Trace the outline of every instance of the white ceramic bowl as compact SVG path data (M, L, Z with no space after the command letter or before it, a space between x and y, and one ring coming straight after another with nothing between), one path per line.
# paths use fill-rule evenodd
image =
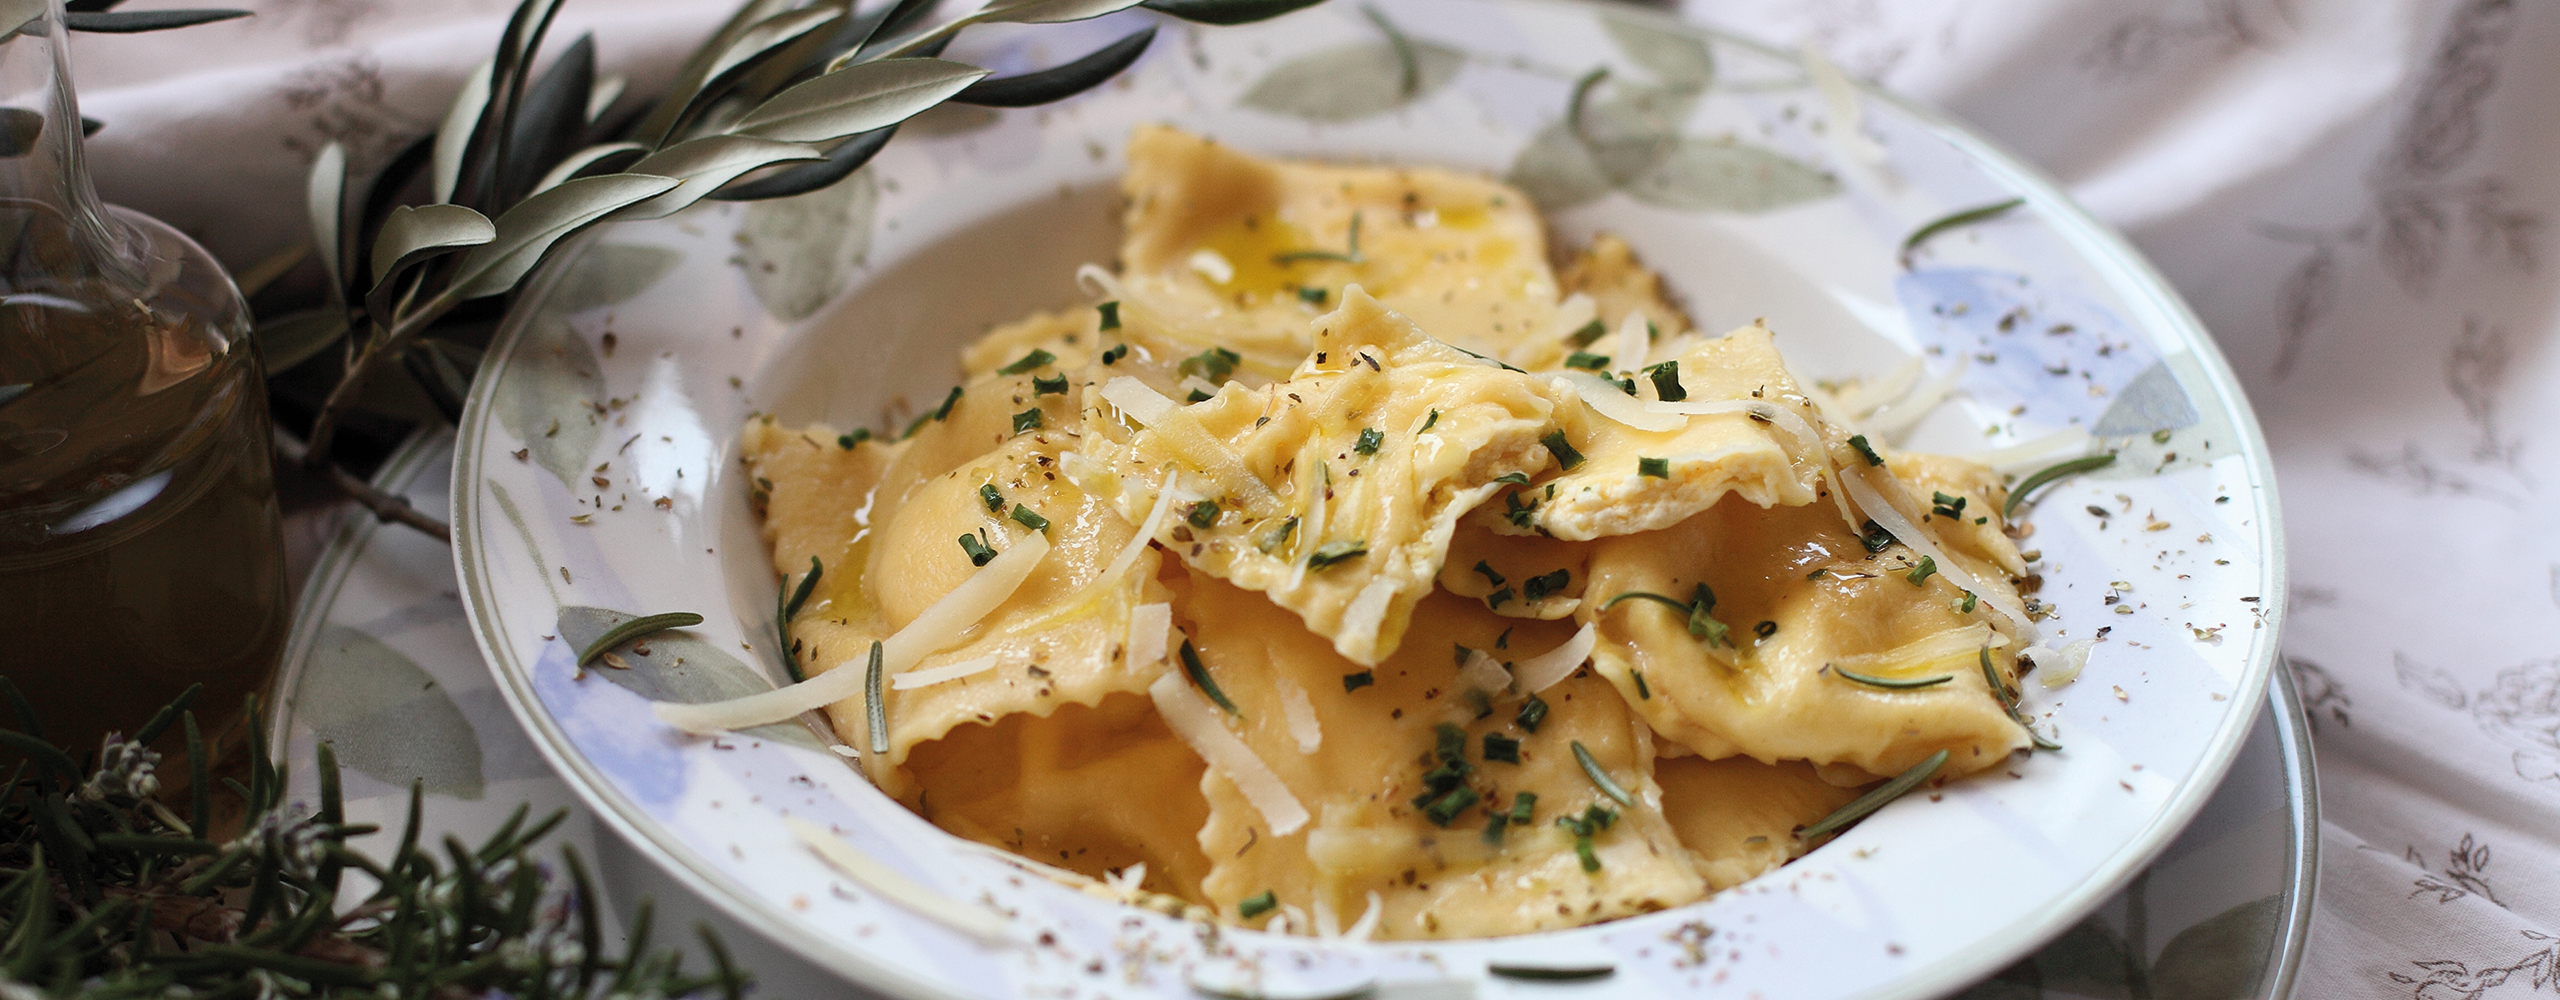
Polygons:
M1487 961L1614 964L1614 977L1570 986L1576 994L1919 998L1953 991L2025 954L2111 893L2171 839L2213 790L2248 730L2275 655L2283 563L2265 447L2235 381L2193 317L2137 255L2032 172L1951 123L1872 91L1836 90L1792 58L1635 10L1527 0L1387 0L1376 7L1410 45L1417 86L1407 94L1397 47L1361 7L1337 3L1244 29L1173 27L1123 80L1061 106L1004 113L946 110L914 123L863 175L790 202L721 206L591 233L538 276L511 316L466 411L455 465L456 562L474 629L501 688L536 743L605 820L691 889L809 959L895 996L1189 995L1196 984L1306 997L1354 988L1539 995L1569 987L1485 976ZM2109 629L2076 686L2026 693L2068 749L1892 806L1796 864L1697 905L1578 930L1488 941L1351 945L1195 927L1102 902L1030 875L900 809L794 725L713 741L682 736L652 719L647 697L705 698L771 684L774 587L734 456L734 432L750 412L885 427L952 383L957 345L991 323L1074 300L1072 268L1113 256L1119 147L1131 126L1165 120L1259 153L1452 166L1516 176L1546 203L1559 242L1615 231L1658 267L1710 331L1767 316L1792 364L1806 378L1881 374L1915 354L1936 372L1968 357L1962 395L1918 428L1907 446L1962 453L2080 425L2123 452L2115 468L2053 488L2033 518L2050 633L2066 640ZM841 877L788 836L786 814L834 828L863 852L944 896L1003 913L1007 940L989 943L918 916ZM1644 126L1619 100L1642 95L1677 110L1649 167L1601 169L1562 120L1577 77L1604 65L1613 73L1585 110L1589 135ZM660 640L641 669L573 675L574 644L599 632L608 613L705 612L692 637ZM1044 64L1106 42L1146 14L990 37L974 56L1000 69ZM1942 233L1901 264L1902 242L1929 219L2016 196L2024 206L1995 220Z

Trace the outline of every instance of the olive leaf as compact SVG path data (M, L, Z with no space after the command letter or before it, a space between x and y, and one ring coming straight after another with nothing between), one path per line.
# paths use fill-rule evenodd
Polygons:
M704 73L703 88L713 87L763 54L792 42L811 31L840 19L843 15L838 10L822 6L786 11L749 26L708 65Z
M680 68L660 101L633 131L634 138L653 147L662 143L708 80L713 65L742 34L757 24L793 6L793 0L747 0Z
M1292 59L1269 72L1243 96L1241 104L1261 110L1319 122L1345 122L1382 114L1429 96L1452 80L1466 60L1461 51L1417 40L1407 48L1384 41L1352 44ZM1407 88L1407 51L1411 57L1411 87Z
M493 56L467 73L435 137L431 194L435 202L450 202L461 177L465 156L477 123L486 109L497 58Z
M971 65L930 58L901 58L854 64L785 90L751 112L730 130L735 133L783 141L812 142L826 141L895 124L936 105L989 73Z
M67 30L101 33L135 33L179 28L251 16L251 11L231 9L197 9L193 10L164 10L129 12L111 12L65 11L64 26Z
M315 251L319 256L332 289L344 289L346 260L341 232L344 209L344 189L347 175L345 150L341 144L332 141L317 154L307 181L306 200Z
M501 206L529 194L548 167L579 150L588 129L587 109L593 86L595 59L594 37L590 32L569 46L524 94L520 105L516 107L502 166L506 175L501 180Z
M251 335L270 374L286 371L315 356L345 335L350 327L346 310L336 307L322 307L290 313L258 324Z
M1049 69L1007 77L980 79L951 98L951 102L993 107L1024 107L1053 102L1098 86L1134 63L1149 47L1158 30L1151 25L1078 59Z
M830 187L851 175L877 154L895 134L897 125L854 135L830 150L822 161L778 171L771 175L717 190L708 196L711 200L732 201L754 201L795 196Z
M621 210L612 216L615 222L659 218L681 210L734 179L753 170L778 163L820 160L824 154L807 143L783 142L738 135L712 135L684 142L647 156L628 168L629 173L677 178L681 185L665 194Z
M1558 122L1542 129L1520 150L1505 180L1522 190L1541 210L1553 212L1581 205L1604 197L1615 185L1587 144L1566 123Z
M1094 18L1139 5L1140 0L1020 0L1016 2L988 8L972 16L979 21L1001 23L1060 23Z
M1323 0L1145 0L1141 7L1188 21L1224 26L1258 22L1313 6Z
M493 222L468 207L449 204L432 204L421 206L399 206L393 210L381 228L372 249L372 281L378 288L406 267L433 256L490 242L498 234Z
M1705 88L1714 78L1715 63L1711 52L1701 35L1656 22L1633 20L1602 13L1599 19L1607 35L1632 61L1650 71L1664 82L1698 88Z
M661 195L681 185L675 178L626 173L572 180L530 197L495 219L496 238L463 254L451 283L452 295L464 299L504 293L532 269L554 243L624 207Z
M576 176L583 171L618 157L644 155L648 148L637 142L615 142L590 146L563 159L538 181L529 194L552 188Z

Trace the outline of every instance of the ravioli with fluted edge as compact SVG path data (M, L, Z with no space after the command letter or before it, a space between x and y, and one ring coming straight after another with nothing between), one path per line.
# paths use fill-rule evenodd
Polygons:
M784 576L787 655L829 717L846 753L885 791L946 830L1050 866L1057 877L1169 912L1303 935L1408 939L1491 936L1564 928L1688 904L1789 862L1819 842L1866 785L1902 774L1950 779L2043 744L2015 703L2031 627L2000 476L1962 459L1895 452L1790 374L1767 325L1704 336L1623 241L1604 235L1554 268L1537 211L1515 188L1461 172L1270 161L1171 128L1143 127L1131 138L1120 268L1079 272L1093 300L992 329L960 352L965 382L881 432L751 419L739 439L775 568Z

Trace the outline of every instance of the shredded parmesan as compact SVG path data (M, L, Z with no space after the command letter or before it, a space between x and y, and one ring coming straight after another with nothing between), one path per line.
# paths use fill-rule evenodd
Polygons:
M1512 671L1521 694L1535 694L1569 676L1587 660L1596 644L1596 627L1587 622L1568 640L1549 652L1517 663Z
M2020 605L1989 590L1969 571L1954 561L1917 525L1886 500L1885 496L1868 481L1865 470L1851 470L1840 479L1859 509L1915 552L1933 561L1939 573L1955 586L1975 594L1996 614L2006 619L2021 640L2032 642L2036 634L2035 627Z
M1278 679L1277 686L1284 718L1290 733L1302 754L1313 754L1320 748L1322 740L1321 726L1306 690L1292 679L1284 676Z
M1862 382L1834 397L1833 402L1841 414L1854 420L1862 419L1887 403L1906 395L1925 371L1917 356L1906 360L1885 377L1872 383Z
M1617 384L1586 372L1568 371L1554 375L1556 381L1573 392L1594 411L1616 422L1642 431L1661 432L1678 430L1687 424L1687 420L1678 414L1656 411L1638 399L1625 394Z
M1103 398L1142 424L1152 428L1175 410L1177 404L1136 378L1127 376L1118 376L1105 383L1100 393Z
M893 676L905 671L927 655L958 642L963 633L1008 599L1046 555L1051 547L1043 535L1033 531L1023 537L883 642L883 672ZM797 684L725 701L697 704L658 702L651 707L661 721L692 733L707 734L778 722L861 694L868 672L849 661Z
M783 823L797 838L835 868L880 897L989 944L1010 944L1005 919L995 911L949 898L901 874L821 827L796 817L785 817Z
M1383 908L1381 896L1377 891L1372 890L1366 893L1367 906L1362 916L1342 936L1345 940L1366 941L1372 937L1383 915Z
M2087 450L2091 436L2084 428L2072 427L1999 448L1969 453L1958 457L2001 472L2025 471L2027 467L2048 461L2047 457L2058 452L2082 452Z
M1158 676L1148 689L1156 708L1171 729L1210 765L1231 781L1264 819L1272 836L1285 837L1304 827L1310 818L1308 811L1265 763L1224 724L1219 710L1194 690L1182 673L1169 670Z
M1126 645L1127 663L1135 666L1165 661L1168 651L1172 618L1170 604L1160 602L1136 606L1130 611L1129 632Z
M1215 250L1203 248L1194 252L1187 260L1187 266L1215 284L1224 285L1232 282L1235 274L1233 264Z
M966 677L993 669L998 665L998 657L989 656L973 658L937 667L912 670L891 677L889 686L896 690L908 690L930 686Z
M1095 294L1111 300L1126 300L1125 290L1117 276L1102 266L1086 262L1075 271L1076 282L1090 294Z
M1148 515L1136 528L1135 533L1095 580L1093 586L1109 586L1118 582L1131 569L1161 528L1174 503L1174 480L1169 474Z
M1243 458L1209 432L1178 404L1133 377L1119 376L1104 384L1100 392L1103 398L1162 438L1175 452L1216 481L1219 487L1249 509L1267 511L1279 506L1278 497L1246 465Z
M1647 359L1651 346L1651 323L1641 309L1630 309L1619 326L1620 354L1614 367L1622 371L1632 371L1640 369Z
M1955 364L1914 389L1910 395L1890 404L1868 418L1867 429L1876 434L1897 438L1913 428L1949 397L1969 367L1969 361L1960 355Z

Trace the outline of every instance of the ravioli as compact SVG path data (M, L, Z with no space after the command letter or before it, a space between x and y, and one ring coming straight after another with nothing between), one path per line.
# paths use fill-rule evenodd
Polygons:
M1253 591L1298 614L1307 628L1331 638L1337 653L1372 666L1394 652L1415 605L1434 585L1458 517L1494 492L1502 476L1521 476L1549 462L1545 439L1560 401L1549 384L1441 344L1355 287L1345 290L1341 308L1315 321L1312 351L1289 379L1255 391L1230 385L1215 396L1182 408L1161 399L1088 406L1087 421L1113 426L1124 413L1147 425L1121 446L1098 432L1086 452L1118 478L1123 516L1142 521L1169 480L1183 495L1184 518L1165 523L1156 539L1189 565ZM1152 410L1133 415L1123 403Z

